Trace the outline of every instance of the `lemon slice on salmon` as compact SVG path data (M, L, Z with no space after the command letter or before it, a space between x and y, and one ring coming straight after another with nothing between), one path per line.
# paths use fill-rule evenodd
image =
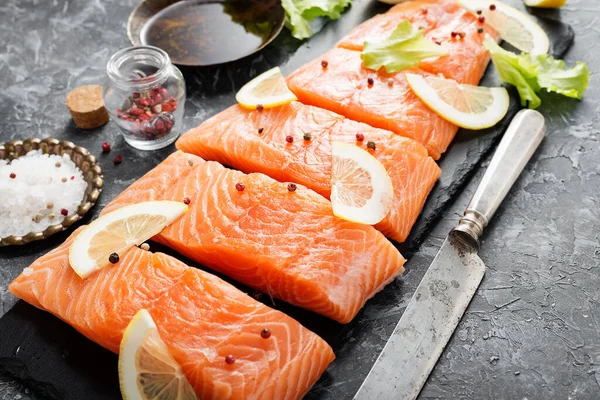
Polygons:
M118 209L102 216L84 228L78 235L69 248L69 264L80 277L85 278L95 271L99 270L112 263L116 263L125 251L131 247L142 243L162 231L164 227L170 224L187 211L188 207L183 203L172 201L150 201L135 204Z
M180 366L169 352L165 344L161 339L154 321L147 310L141 308L131 320L124 333L120 347L118 367L120 386L123 399L128 400L146 400L153 399L176 400L193 400L197 398L193 388L183 373Z
M534 55L547 54L549 49L550 43L548 36L544 31L532 18L520 11L495 0L459 0L459 4L470 12L477 15L478 11L485 18L485 22L495 29L499 33L501 38L518 49Z
M345 220L371 225L376 224L383 220L391 210L393 197L393 189L392 182L384 166L372 155L367 151L355 145L339 142L332 142L332 162L331 199L334 215Z
M446 120L466 129L478 130L488 128L497 124L508 112L510 101L507 90L501 87L491 88L462 84L458 84L455 80L434 76L425 76L414 74L406 74L407 82L415 94L432 110Z
M532 7L547 8L559 8L563 7L566 3L567 0L524 0L525 5Z
M289 89L279 67L276 67L256 77L241 88L236 95L236 100L242 107L250 109L265 108L271 108L283 105L298 99Z

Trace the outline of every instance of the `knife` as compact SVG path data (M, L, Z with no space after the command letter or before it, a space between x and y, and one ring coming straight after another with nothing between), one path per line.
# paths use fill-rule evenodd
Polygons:
M484 275L486 267L478 255L479 239L492 216L541 142L546 132L544 117L538 112L531 110L523 110L516 114L501 141L483 178L458 225L450 232L422 280L386 345L354 398L356 400L370 400L415 399L418 395L459 322L464 312L475 293Z

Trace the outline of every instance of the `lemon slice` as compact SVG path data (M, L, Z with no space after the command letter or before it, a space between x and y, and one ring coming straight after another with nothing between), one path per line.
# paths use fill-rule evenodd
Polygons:
M549 8L559 8L563 7L566 3L567 0L524 0L525 5L532 7Z
M507 90L501 87L491 88L460 84L453 80L435 76L425 76L414 74L406 74L407 81L414 93L433 111L446 120L461 127L474 130L484 129L496 125L508 112L510 101Z
M331 199L333 210L335 216L349 221L372 225L378 223L387 216L392 207L393 193L392 181L383 165L373 156L366 151L355 145L339 142L332 142L332 162Z
M459 0L459 4L475 15L479 10L484 18L485 16L485 22L499 32L501 38L518 49L525 52L536 55L547 54L550 44L548 36L540 26L531 18L520 11L495 0ZM490 6L496 7L493 11Z
M169 352L165 344L160 337L156 325L147 310L141 308L131 320L125 331L121 342L118 363L119 380L122 395L125 400L142 400L153 399L176 400L192 400L197 398L193 388L183 373L180 366Z
M241 88L236 95L237 102L244 108L254 109L260 106L267 108L274 108L298 99L289 89L284 77L278 66L256 77Z
M85 278L95 271L103 268L112 262L117 262L119 257L129 248L142 243L160 232L164 228L187 211L188 207L183 203L172 201L150 201L139 203L121 208L100 217L82 230L71 245L69 249L69 261L71 266L80 277ZM111 256L115 252L117 257Z

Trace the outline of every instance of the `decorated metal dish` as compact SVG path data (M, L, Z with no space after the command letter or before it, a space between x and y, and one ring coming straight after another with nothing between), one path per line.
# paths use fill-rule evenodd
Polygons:
M103 182L102 171L95 158L89 151L68 141L62 141L52 138L43 139L31 138L23 141L19 140L13 141L0 145L0 160L12 161L24 156L32 150L38 150L45 154L61 156L67 156L81 172L84 180L87 185L81 202L74 213L65 216L61 222L50 226L39 232L32 232L22 235L14 235L0 238L0 246L15 245L20 245L34 241L45 239L54 234L63 231L82 218L95 203L102 190Z

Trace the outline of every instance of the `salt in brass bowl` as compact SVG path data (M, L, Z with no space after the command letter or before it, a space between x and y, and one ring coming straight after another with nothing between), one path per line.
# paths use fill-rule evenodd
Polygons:
M81 203L77 210L76 214L65 217L62 223L49 226L42 232L31 232L23 236L12 236L0 238L0 247L11 245L20 245L47 238L54 234L65 230L84 216L97 200L102 190L103 182L102 171L95 158L89 151L68 141L62 141L52 138L43 139L31 138L23 141L19 140L13 141L0 145L0 159L7 160L13 160L33 150L40 150L45 154L63 155L67 154L75 164L82 172L87 185L86 191Z

